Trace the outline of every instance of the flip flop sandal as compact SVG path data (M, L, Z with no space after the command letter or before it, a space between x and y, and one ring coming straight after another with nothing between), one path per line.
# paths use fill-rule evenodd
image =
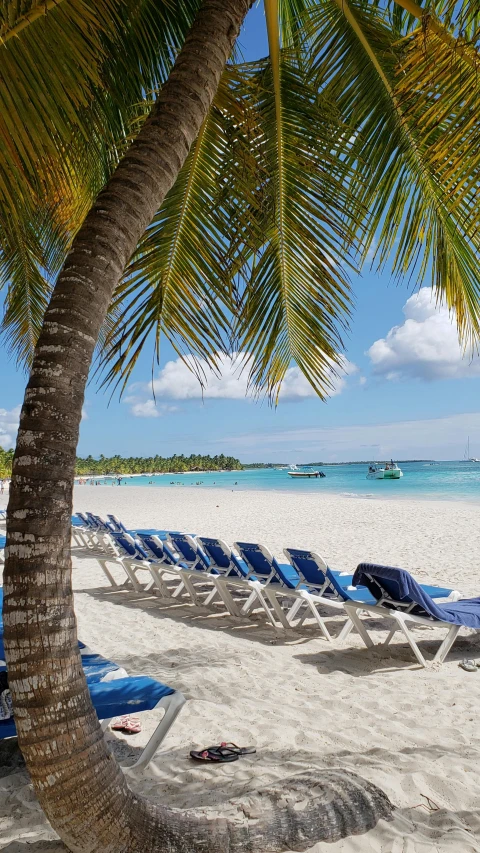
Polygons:
M235 744L231 742L222 742L220 746L223 749L227 749L239 756L254 754L256 753L256 749L253 747L239 747ZM214 749L218 749L215 746Z
M199 751L190 751L190 757L195 760L213 763L227 763L239 760L239 755L230 751L224 750L220 747L212 747L214 748L209 748Z
M140 722L138 718L126 715L114 720L111 726L111 730L120 731L127 734L135 734L141 732L141 726Z
M471 659L464 659L459 663L459 667L468 672L477 672L479 668L475 661Z

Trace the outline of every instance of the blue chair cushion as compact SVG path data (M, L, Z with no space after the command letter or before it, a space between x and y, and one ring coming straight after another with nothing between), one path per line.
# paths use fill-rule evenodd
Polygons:
M98 716L102 719L154 709L161 699L174 693L175 689L147 676L137 676L124 678L105 683L96 683L89 685L92 700Z

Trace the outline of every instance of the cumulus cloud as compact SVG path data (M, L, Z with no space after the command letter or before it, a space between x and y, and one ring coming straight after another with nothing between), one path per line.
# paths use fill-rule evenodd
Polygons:
M5 450L9 449L14 446L19 423L19 420L21 407L18 406L11 410L0 408L0 446Z
M248 370L249 354L240 352L230 356L218 355L218 375L202 360L197 365L196 370L200 372L204 383L203 388L195 374L182 359L178 358L167 363L153 382L153 389L157 399L188 400L207 398L214 399L253 399L254 391L248 389ZM280 399L286 401L297 401L317 395L297 366L287 370L280 394ZM151 394L152 388L150 384L137 383L130 389L133 393L126 400L131 406L131 413L140 417L159 417L158 408L152 399L145 399L145 394ZM356 372L358 368L342 356L341 367L337 369L340 375L336 377L332 368L332 383L331 396L340 394L345 387L347 376ZM193 368L195 364L193 357L188 356L186 360Z
M455 319L445 306L437 306L434 300L431 288L423 287L419 292L408 299L403 309L405 320L402 324L392 328L385 337L374 342L367 352L371 360L375 374L384 375L387 379L399 379L411 377L429 380L480 376L480 360L479 356L471 357L465 353L459 343Z
M125 402L130 404L130 411L135 417L148 418L158 418L169 412L174 412L178 410L177 406L161 404L156 404L155 400L151 398L147 399L142 399L141 393L137 395L135 394L125 398ZM148 387L151 393L151 384Z

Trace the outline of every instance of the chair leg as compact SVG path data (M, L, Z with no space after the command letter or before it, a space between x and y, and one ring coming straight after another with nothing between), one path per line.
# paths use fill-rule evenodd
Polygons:
M165 598L169 597L169 593L168 588L164 582L162 577L157 567L152 564L149 565L149 570L153 580L153 585L157 588L161 595Z
M156 707L161 707L165 708L165 713L161 721L155 730L137 762L130 767L124 768L124 772L128 773L133 770L142 769L147 766L151 760L178 716L186 700L182 693L177 691L161 700Z
M307 606L310 610L316 621L325 639L329 642L333 641L328 630L313 601L306 599Z
M389 633L386 639L383 643L382 645L384 646L388 646L392 640L397 630L397 626L395 625Z
M368 648L373 648L374 644L361 620L358 612L359 608L352 606L346 605L345 609L353 624L356 629L367 647Z
M407 640L417 660L422 667L427 667L427 663L420 650L411 633L405 623L401 617L401 614L396 614L394 618L397 620L399 628L401 629Z
M107 567L107 561L98 559L97 561L110 583L113 588L118 588L120 585L117 583Z
M293 620L295 618L298 612L302 607L304 602L301 598L297 598L294 603L290 609L287 614L287 619L291 625Z
M343 642L347 639L351 632L355 628L353 622L349 615L338 637L338 642Z
M219 578L216 578L214 582L217 591L228 611L231 615L238 618L242 615L228 588L226 583Z
M269 607L263 596L264 588L262 584L258 581L250 581L249 583L252 588L252 595L258 602L261 607L265 612L269 621L274 628L278 628L275 620ZM247 605L246 604L242 610L242 614L244 614ZM268 592L268 588L264 591Z
M444 640L438 650L434 658L434 662L443 663L455 640L460 630L460 626L456 625L452 625L447 634Z
M249 615L254 604L257 600L257 595L255 591L252 591L246 601L242 608L242 615Z
M135 573L134 569L125 562L122 561L121 564L125 571L134 588L135 592L140 592L144 589L141 584L138 580Z
M287 630L292 628L292 626L288 620L287 616L284 611L278 600L276 591L272 588L268 587L265 589L265 593L278 621L279 621L283 628L287 629ZM284 592L280 592L280 594L284 595Z

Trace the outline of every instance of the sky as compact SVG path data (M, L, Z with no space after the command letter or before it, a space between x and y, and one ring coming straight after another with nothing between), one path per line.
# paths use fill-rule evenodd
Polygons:
M455 326L446 309L435 305L429 287L393 283L387 270L380 275L365 268L361 276L352 276L355 305L345 345L343 376L335 380L334 393L326 403L319 400L295 365L289 368L277 408L245 397L246 375L238 373L245 356L225 360L222 381L211 375L203 394L197 380L180 361L166 339L162 345L160 367L154 371L155 403L151 380L153 346L144 350L122 402L99 389L92 380L87 387L78 454L139 456L202 453L230 453L244 462L266 461L291 463L409 458L462 459L469 436L471 455L480 457L480 358L465 357L458 343ZM13 447L26 378L0 344L0 447ZM268 52L262 6L255 6L250 12L239 42L245 60L257 58Z

